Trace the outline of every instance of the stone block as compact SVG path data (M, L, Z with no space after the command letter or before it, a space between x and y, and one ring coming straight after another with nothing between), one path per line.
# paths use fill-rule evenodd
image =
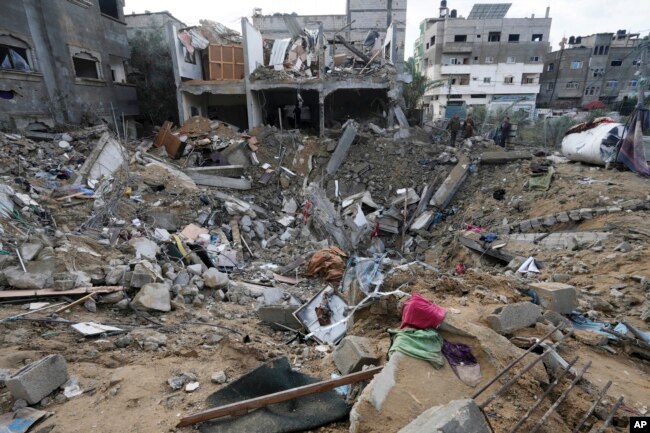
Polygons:
M593 209L589 208L584 208L579 210L579 214L582 220L583 219L592 219L594 215L594 213Z
M530 302L521 302L504 306L497 309L490 315L486 319L489 327L500 334L509 334L520 329L527 327L535 323L541 315L542 308Z
M266 306L261 306L257 312L260 320L270 325L273 329L285 331L288 330L285 327L298 330L302 328L302 324L295 318L293 314L300 306L298 305L270 305Z
M542 220L538 218L535 218L530 220L529 219L532 229L536 230L542 227Z
M569 222L570 220L569 214L566 212L561 212L556 214L555 213L555 217L558 222L563 223Z
M6 381L6 385L15 400L22 399L26 401L30 404L35 404L65 383L68 379L67 363L62 355L50 355L40 360L34 362L24 367L17 372Z
M147 309L165 312L171 311L170 285L166 283L150 283L143 286L134 298L133 303L136 307L143 307Z
M150 270L145 267L142 263L135 264L135 266L131 275L130 282L130 286L134 288L139 288L143 287L147 284L154 283L156 279L155 274Z
M332 355L335 364L340 372L344 375L355 372L360 371L364 365L374 364L377 365L379 361L379 357L375 351L369 339L357 336L346 336L337 346Z
M628 200L618 205L624 210L640 210L644 208L645 204L643 200L638 199L634 199L632 200Z
M398 433L491 433L491 429L483 413L474 400L470 399L454 400L445 405L435 406L429 409L424 412L409 424L400 430Z
M46 273L25 272L18 267L9 267L3 271L5 277L9 286L16 289L29 289L34 290L43 289L47 284L50 278Z
M562 314L569 314L578 306L577 299L577 292L575 287L570 285L558 282L541 282L531 284L530 288L536 293L543 308L549 310Z
M607 207L608 214L609 213L615 213L623 211L621 207L610 206L612 207Z
M551 310L544 311L543 318L554 326L564 325L562 329L566 331L572 327L572 322L561 314Z
M519 226L520 227L520 231L526 233L526 232L530 232L532 229L532 225L529 219L524 221L522 221Z
M227 288L229 281L228 274L220 272L215 268L210 268L203 273L203 280L206 287L213 289L220 289Z
M156 255L160 250L156 242L150 240L145 238L133 238L129 240L129 245L134 254L137 259L156 260Z
M607 214L607 208L596 208L594 211L596 216L599 216Z
M581 215L579 210L573 210L569 212L569 216L572 221L581 221L582 219Z
M549 227L555 225L557 222L554 216L552 215L545 216L542 224L547 227Z

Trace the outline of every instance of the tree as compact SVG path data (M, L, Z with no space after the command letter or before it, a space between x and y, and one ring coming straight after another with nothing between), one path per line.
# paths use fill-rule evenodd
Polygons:
M440 87L446 84L448 80L430 80L424 75L416 69L415 60L412 56L405 62L406 70L412 77L412 81L404 86L403 96L404 96L406 107L409 111L418 108L421 103L421 99L425 95L426 91L435 88Z
M129 76L130 80L136 84L140 110L141 115L153 125L159 125L170 118L178 122L176 90L170 49L162 32L144 32L139 29L129 41L131 52L131 64L133 71Z

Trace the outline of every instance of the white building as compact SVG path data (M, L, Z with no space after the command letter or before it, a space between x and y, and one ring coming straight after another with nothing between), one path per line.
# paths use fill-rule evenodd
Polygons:
M441 80L442 86L428 90L422 100L427 118L450 117L455 113L476 105L486 105L491 110L501 107L508 108L512 111L523 110L532 114L534 110L536 97L540 89L540 76L543 71L544 56L549 50L549 36L551 23L548 7L544 18L504 18L511 4L475 4L467 18L457 15L456 10L448 11L447 2L442 0L439 18L426 19L421 27L422 31L416 46L422 47L423 55L418 56L419 66L429 80Z

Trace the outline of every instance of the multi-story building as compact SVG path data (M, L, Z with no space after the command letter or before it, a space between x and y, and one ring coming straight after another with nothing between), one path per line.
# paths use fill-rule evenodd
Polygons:
M418 60L420 69L429 80L436 80L443 85L428 90L423 99L423 106L427 118L448 117L460 109L475 106L486 106L491 110L500 107L534 113L535 100L540 88L540 76L543 70L544 55L548 52L551 21L547 7L545 17L504 18L511 4L475 4L467 18L458 15L456 10L449 11L446 1L442 1L439 17L424 20L418 44L424 47Z
M145 33L154 33L159 34L169 43L171 43L166 27L167 23L171 22L176 24L180 27L185 27L184 23L172 15L170 12L166 11L154 12L146 11L143 13L133 13L125 15L124 18L127 25L127 36L130 40L140 32Z
M125 64L130 57L123 12L124 0L52 0L48 1L17 0L4 2L0 19L0 117L0 125L10 128L27 129L41 129L59 124L78 123L86 119L103 118L112 123L114 117L138 115L138 107L135 87L126 82Z
M636 93L638 84L637 74L641 67L641 49L645 49L638 34L631 34L622 29L615 33L600 33L583 37L572 36L561 43L561 49L547 54L544 63L544 71L541 77L541 89L537 100L540 107L565 109L578 108L594 101L601 101L605 104L610 104L616 101L620 101Z

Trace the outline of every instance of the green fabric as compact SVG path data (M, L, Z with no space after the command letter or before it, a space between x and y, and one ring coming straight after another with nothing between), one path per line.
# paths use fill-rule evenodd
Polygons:
M435 368L441 368L444 362L442 352L443 338L433 329L413 329L408 328L404 329L389 329L388 331L391 336L392 344L388 353L389 358L396 350L411 357L429 362Z
M547 191L550 187L551 181L555 170L551 167L549 167L548 172L542 176L534 176L529 179L528 185L530 190Z

